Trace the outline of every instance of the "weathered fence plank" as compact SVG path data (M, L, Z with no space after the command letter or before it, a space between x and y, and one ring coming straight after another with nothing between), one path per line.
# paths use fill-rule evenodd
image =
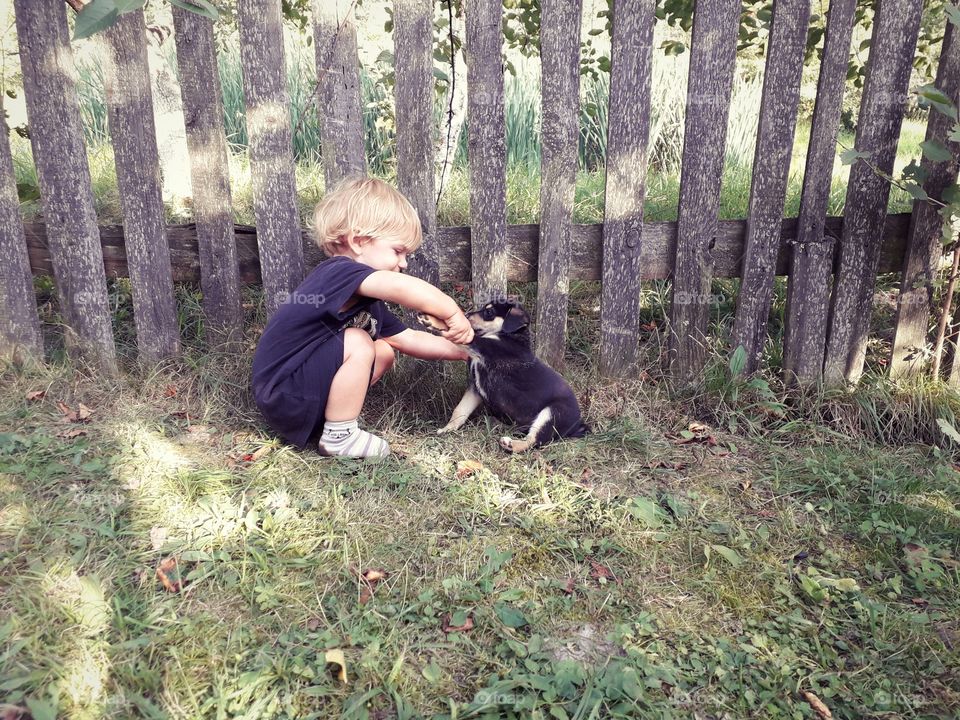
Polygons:
M69 42L65 4L53 1L15 0L16 26L34 159L36 164L61 309L64 318L65 340L69 353L96 363L103 371L116 372L116 353L113 339L102 257L75 83L75 66Z
M19 202L9 141L9 131L3 106L3 96L0 95L0 201L0 360L29 362L42 361L44 350L32 281L30 263L19 206Z
M668 360L671 374L686 381L698 378L706 361L711 284L714 273L715 246L725 145L739 26L740 4L726 0L700 0L695 7L688 86L677 227L677 248L671 293L670 328Z
M767 54L747 221L747 235L742 278L737 298L737 310L731 341L731 348L744 347L746 354L744 370L749 373L756 370L766 337L778 248L779 225L782 218L792 151L802 69L810 10L810 0L780 0L774 3L771 30L767 45Z
M297 204L289 112L290 101L286 83L285 62L281 17L280 0L245 0L238 4L241 52L254 203L268 314L272 314L300 282L303 276L303 259Z
M581 0L543 0L541 7L540 45L542 62L540 231L536 336L536 352L539 358L556 369L563 366L566 339L572 219L578 158L579 104L579 58L581 15Z
M895 378L918 375L925 364L925 350L928 346L927 333L930 319L933 287L942 253L941 232L942 220L936 207L925 201L914 201L908 246L901 283L889 368L890 376ZM944 190L951 184L957 182L960 152L960 142L951 142L948 137L954 122L940 111L930 108L925 140L940 142L951 150L952 158L946 161L936 162L924 157L920 166L928 175L923 187L929 197L941 200ZM956 107L960 107L960 46L957 29L947 21L936 78L934 85L950 98Z
M433 114L434 92L432 43L432 5L414 0L395 0L393 17L395 50L397 149L397 172L399 189L417 209L423 233L423 244L409 260L409 273L436 285L440 282L440 251L437 237L436 204L434 185L434 169Z
M502 35L501 26L502 9L500 0L468 0L466 5L468 102L468 155L470 179L469 190L473 245L473 300L478 305L505 294L509 260L503 241L506 225L506 162L503 67L501 56Z
M641 261L641 280L671 279L677 245L677 222L646 222L643 229ZM512 282L532 282L537 280L539 230L537 225L507 226L504 245L511 259L507 279ZM572 252L570 274L572 280L599 281L602 275L602 225L573 224L572 229ZM440 281L461 282L471 280L471 229L467 227L438 227L438 236L441 252ZM722 220L717 223L713 253L715 278L740 277L746 224L744 220ZM197 282L200 278L196 227L192 225L168 226L167 235L170 246L175 282ZM901 272L910 214L888 215L883 230L878 273ZM240 279L245 283L260 283L256 230L252 226L235 226ZM127 273L122 226L100 227L105 269L109 277L124 277ZM24 225L33 273L41 275L53 273L44 225L29 223ZM789 271L790 244L796 239L797 218L787 218L781 222L780 251L776 267L776 275L787 275ZM326 258L315 245L309 230L301 229L301 239L307 267L312 268ZM838 237L842 231L843 217L827 217L824 232Z
M650 118L650 88L652 65L652 45L655 1L627 2L621 1L613 5L611 59L604 223L603 277L601 299L601 327L600 372L606 376L622 376L630 372L637 360L640 301L641 258L647 148Z
M888 181L875 172L874 167L887 176L892 172L908 89L908 84L921 16L922 0L879 0L874 25L867 76L859 114L855 147L858 152L870 153L869 164L859 159L851 168L847 189L844 230L841 238L839 275L843 280L834 284L829 333L824 368L824 381L831 385L857 381L862 373L871 314L877 262L879 229L885 215L890 187Z
M172 8L188 148L189 147L194 217L197 225L206 340L211 347L241 339L243 335L243 319L239 284L227 148L222 105L208 99L221 97L221 91L212 21L197 14L177 7Z
M805 166L797 239L792 248L790 279L788 283L783 363L785 373L803 382L815 382L821 375L825 350L832 265L835 249L835 239L823 232L829 198L843 96L846 80L856 0L832 0L828 13L824 44Z
M326 188L330 189L341 179L347 176L366 174L366 165L356 32L352 0L313 0L314 40L317 76L319 87L317 112L321 122L322 152L324 163Z
M169 248L166 242L160 171L145 42L146 29L142 9L121 15L106 32L105 57L107 111L122 211L131 282L138 355L143 361L152 362L179 353L179 329L170 264Z

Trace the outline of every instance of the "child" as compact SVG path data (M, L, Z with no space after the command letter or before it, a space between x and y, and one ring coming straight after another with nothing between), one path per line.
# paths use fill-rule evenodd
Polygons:
M317 266L270 318L254 355L253 386L256 403L272 428L291 443L303 448L322 429L318 445L321 454L354 457L386 456L390 445L381 438L358 428L358 419L369 385L377 382L394 363L394 350L423 359L467 360L468 355L457 345L471 342L474 331L454 300L427 282L403 273L409 255L423 242L417 211L400 193L379 179L361 178L342 181L315 209L313 228L316 242L330 258ZM384 299L444 319L449 329L441 337L408 328L385 307Z

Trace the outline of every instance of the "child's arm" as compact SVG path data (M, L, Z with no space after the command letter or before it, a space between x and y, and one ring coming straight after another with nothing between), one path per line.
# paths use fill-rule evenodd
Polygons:
M395 335L383 338L391 347L407 355L423 359L434 360L466 360L470 357L463 348L444 338L425 332L411 329L407 329Z
M460 309L454 300L434 286L416 277L388 271L374 271L363 280L357 290L358 294L396 303L408 308L429 314L442 319L452 329L443 334L453 343L464 344L473 340L473 331Z

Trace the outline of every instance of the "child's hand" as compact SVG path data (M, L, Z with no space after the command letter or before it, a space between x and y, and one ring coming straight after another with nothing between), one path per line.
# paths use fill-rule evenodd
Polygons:
M463 312L458 310L454 315L443 320L447 326L447 330L441 332L442 336L455 344L462 345L469 344L474 339L474 331L468 320Z

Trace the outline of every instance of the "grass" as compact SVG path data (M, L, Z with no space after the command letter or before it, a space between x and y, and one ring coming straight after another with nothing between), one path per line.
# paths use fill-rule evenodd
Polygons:
M595 431L583 440L556 444L519 458L500 453L495 439L507 429L484 416L473 420L454 438L433 435L459 397L466 376L460 366L431 377L420 362L404 359L369 397L362 420L387 436L397 453L383 463L338 462L278 445L260 421L247 390L251 351L215 355L202 346L197 296L187 288L178 289L185 356L150 368L133 363L129 296L118 281L111 286L126 373L113 381L52 358L48 368L3 368L0 405L0 683L5 701L41 717L259 718L814 717L806 692L814 693L838 718L955 717L960 708L960 476L956 446L939 430L938 418L957 426L960 397L939 385L896 386L870 373L854 394L790 393L768 372L748 381L730 379L719 343L701 385L681 392L658 380L659 329L641 336L643 367L638 379L607 384L598 378L592 352L596 330L595 287L574 286L567 373ZM166 557L178 557L184 589L165 592L154 572ZM66 422L57 402L93 410L86 423ZM662 316L661 295L650 288L643 321ZM249 291L248 327L262 323L261 299ZM47 331L56 324L56 306L48 299L42 307ZM718 306L717 332L729 324L729 307ZM362 576L371 569L388 574L371 586Z

